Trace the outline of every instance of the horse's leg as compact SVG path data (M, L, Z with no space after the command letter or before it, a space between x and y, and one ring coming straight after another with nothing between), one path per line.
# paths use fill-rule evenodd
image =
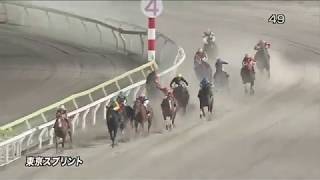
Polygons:
M254 81L251 81L250 88L250 95L253 95L254 93Z
M64 137L62 139L62 151L64 151L64 146L66 138L66 135L64 135Z
M110 138L112 142L112 146L113 144L113 131L111 127L111 124L108 124L108 130Z
M72 137L72 133L70 129L68 132L70 140L70 143L71 149L73 145L72 146L73 142Z
M113 139L114 137L113 144L116 145L117 143L117 138L116 140L118 128L117 126L113 132Z
M150 118L148 118L148 135L150 133L150 129L152 124L152 119Z
M164 123L165 121L165 126L166 130L168 130L168 126L165 114L163 112L162 116L163 114Z
M56 153L58 153L58 139L56 135L55 134L55 139L56 149Z
M176 127L175 124L176 112L177 111L173 112L172 119L172 123L174 129Z
M202 109L203 117L206 117L206 112L205 114L204 106Z
M138 120L135 120L135 132L138 133L138 124L139 124Z
M111 147L113 148L115 144L114 130L110 131L110 137L112 142Z
M142 132L142 136L144 132L144 127L145 121L143 121L139 124L141 124L142 131L141 129Z
M245 82L244 85L244 91L246 95L248 92L247 86Z

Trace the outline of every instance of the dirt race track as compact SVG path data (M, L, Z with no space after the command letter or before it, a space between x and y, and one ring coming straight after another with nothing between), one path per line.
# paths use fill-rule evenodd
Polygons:
M50 178L69 179L182 179L250 179L266 178L271 179L293 179L300 178L309 179L313 178L320 179L320 113L319 109L320 71L319 67L320 51L320 4L316 2L306 2L302 3L290 2L191 2L164 2L165 8L163 15L158 18L158 29L173 39L185 49L187 58L180 70L190 82L191 102L186 116L179 115L177 119L177 127L171 132L153 133L146 137L132 137L129 142L120 143L116 148L111 149L103 117L99 121L100 125L77 134L75 138L74 148L65 150L64 155L80 156L85 163L79 167L56 167L28 168L24 167L25 158L21 159L2 170L0 174L1 179L46 179ZM219 50L219 56L231 64L224 67L231 76L231 95L216 94L215 107L215 114L212 121L199 120L197 95L198 83L192 70L192 61L195 50L201 46L201 33L209 27L216 33ZM245 97L239 76L241 60L245 53L254 53L253 47L260 38L271 42L271 80L267 82L263 77L257 76L256 95L252 97ZM146 23L145 18L140 11L139 2L123 2L108 2L98 8L105 9L111 4L115 6L102 16L111 16L142 25ZM267 19L273 13L280 13L285 14L287 20L285 24L279 25L268 23ZM39 152L35 155L55 155L54 147L48 147L45 151ZM162 121L158 117L158 125Z

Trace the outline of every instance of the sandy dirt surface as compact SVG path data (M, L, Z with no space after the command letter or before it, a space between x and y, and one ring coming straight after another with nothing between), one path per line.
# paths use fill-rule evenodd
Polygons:
M128 142L123 136L118 146L112 150L107 134L104 120L99 113L99 125L76 134L74 148L65 150L64 155L80 156L85 163L79 167L59 167L25 168L25 158L20 159L2 170L0 174L1 178L18 179L46 179L50 178L69 179L202 179L303 179L320 178L320 159L318 153L320 149L319 140L320 136L319 85L320 31L319 16L320 8L318 2L301 3L289 2L191 2L165 2L165 10L163 15L157 19L159 30L173 39L185 49L187 58L180 70L190 81L191 102L186 116L179 115L177 119L177 127L171 132L153 133L148 136L133 136ZM196 95L198 84L192 69L192 61L195 50L201 46L201 34L209 27L215 31L219 48L219 56L231 63L224 68L231 74L231 95L216 94L215 109L215 114L212 121L200 120ZM253 47L260 38L271 42L271 80L267 82L263 77L258 75L256 85L256 95L252 97L245 97L239 75L241 60L245 53L254 53ZM145 18L140 11L139 2L106 2L106 6L101 5L100 9L107 8L112 3L113 8L106 12L107 16L114 16L133 23L145 25ZM268 24L267 19L273 13L284 13L288 21L282 25ZM49 147L32 155L56 156L53 147ZM157 121L162 121L158 116Z

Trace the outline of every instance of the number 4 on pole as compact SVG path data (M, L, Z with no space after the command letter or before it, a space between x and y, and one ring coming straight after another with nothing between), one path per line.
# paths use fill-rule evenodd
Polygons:
M163 11L163 7L162 0L142 0L141 3L141 9L144 14L148 17L155 17L159 16L162 12Z

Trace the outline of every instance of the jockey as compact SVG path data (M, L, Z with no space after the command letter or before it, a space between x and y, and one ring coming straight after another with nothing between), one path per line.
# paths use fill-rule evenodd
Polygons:
M171 89L173 86L173 84L178 85L178 86L183 84L180 83L184 82L187 87L188 85L188 83L185 79L181 74L179 74L174 78L173 78L170 84Z
M116 98L113 98L110 102L110 107L114 109L113 110L116 112L119 112L121 108L120 107L119 103L118 103Z
M223 71L224 73L223 68L223 64L230 64L228 62L221 60L223 59L218 58L215 64L216 71Z
M208 86L208 85L212 85L210 83L207 79L208 78L203 78L201 82L200 83L200 88L204 88Z
M122 108L127 105L127 98L125 94L121 91L117 97L117 99L116 99L118 103L119 103L121 108Z
M207 61L208 57L207 55L202 48L199 48L194 57L194 61L200 62L199 63L200 65L202 61Z
M215 34L209 29L208 28L207 32L204 32L203 37L203 41L205 44L209 44L209 42L214 42L216 38L215 39Z
M67 122L68 126L69 129L71 126L67 115L67 111L64 105L61 105L58 109L56 113L56 118L58 118L56 119L61 118Z
M270 43L263 40L261 40L255 45L254 50L260 50L262 48L268 48L266 49L270 48L271 44Z
M253 57L252 57L247 54L245 54L245 56L242 62L242 67L248 67L250 71L252 67L252 71L255 72L254 66L256 61L255 61Z

